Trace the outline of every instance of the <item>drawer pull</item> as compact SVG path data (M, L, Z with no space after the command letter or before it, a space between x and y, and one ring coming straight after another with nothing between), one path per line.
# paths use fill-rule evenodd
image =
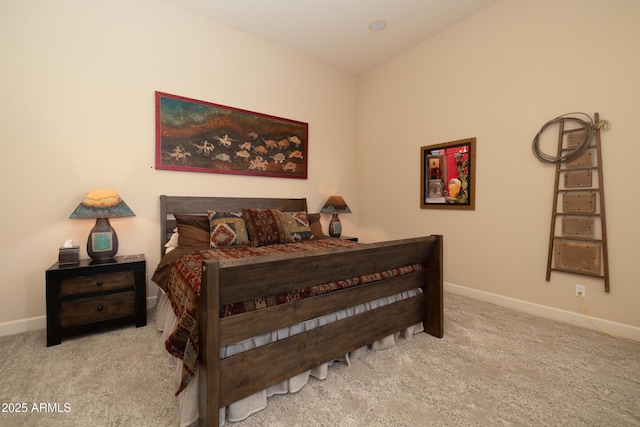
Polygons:
M97 286L101 286L103 285L103 281L102 280L98 280L96 283Z
M103 305L100 305L97 307L97 311L100 312L104 309L104 306Z

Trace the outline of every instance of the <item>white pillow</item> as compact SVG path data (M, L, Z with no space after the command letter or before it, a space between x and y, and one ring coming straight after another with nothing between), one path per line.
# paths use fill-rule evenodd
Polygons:
M178 230L176 227L173 231L175 232L172 234L170 240L163 246L166 248L165 253L168 253L175 249L178 245L178 241L179 237Z

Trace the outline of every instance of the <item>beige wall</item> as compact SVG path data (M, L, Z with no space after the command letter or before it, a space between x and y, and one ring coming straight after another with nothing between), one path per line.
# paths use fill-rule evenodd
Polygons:
M162 194L308 197L310 210L318 210L329 194L340 193L355 213L342 216L345 232L369 241L436 233L445 235L445 279L451 288L543 308L576 315L582 310L574 296L575 283L587 285L587 306L594 317L638 328L640 319L635 307L640 299L635 243L640 239L636 218L640 203L633 193L639 179L634 173L640 153L635 131L639 115L640 35L638 1L566 0L502 0L359 79L314 61L154 0L88 2L80 0L27 0L19 2L0 1L0 51L2 55L0 148L5 248L0 259L0 332L44 326L44 270L57 259L57 247L69 237L84 247L92 221L66 219L90 187L115 187L138 216L112 221L120 238L120 254L143 252L147 255L149 276L158 261L158 196ZM154 170L154 94L157 90L310 123L309 180L300 180L164 171ZM578 110L602 115L612 126L602 134L610 251L611 293L604 294L601 280L554 272L550 282L544 281L554 168L542 164L531 154L531 140L543 123L557 115ZM478 139L477 204L474 212L419 210L419 147L474 136ZM155 286L149 284L149 296L155 295Z
M637 246L640 236L638 221L639 199L634 195L640 180L637 171L640 149L638 141L640 54L640 2L633 0L604 1L564 0L524 1L500 1L409 51L363 77L359 82L360 164L361 236L371 240L435 233L445 235L445 280L476 295L500 295L494 300L527 302L529 308L540 305L566 314L583 312L575 295L575 284L587 285L586 307L593 317L639 327L640 275ZM596 113L611 123L611 129L602 132L611 290L605 294L602 280L565 273L552 273L549 283L545 278L555 168L541 163L532 155L531 141L543 124L557 115L577 111ZM477 137L476 211L420 210L419 205L419 147L469 137ZM556 150L554 143L545 148Z
M116 0L102 1L66 0L31 0L16 2L0 0L0 51L2 59L0 86L0 127L3 245L0 261L0 324L13 331L11 322L34 318L30 325L44 327L45 301L45 270L57 260L59 246L69 237L81 245L81 255L86 257L86 238L94 221L67 218L91 187L114 187L138 216L134 218L111 220L120 240L120 254L146 253L149 278L159 259L159 194L188 195L307 197L310 210L319 210L329 194L342 194L356 213L343 218L345 230L354 230L359 210L354 166L356 131L356 77L290 52L154 0ZM309 175L308 180L235 176L154 170L155 127L154 94L156 90L309 123ZM149 296L155 296L155 285L149 284Z

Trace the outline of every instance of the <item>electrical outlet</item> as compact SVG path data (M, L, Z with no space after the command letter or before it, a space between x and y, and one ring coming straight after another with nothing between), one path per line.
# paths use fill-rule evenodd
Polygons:
M579 297L585 298L586 296L586 287L583 285L576 285L576 296Z

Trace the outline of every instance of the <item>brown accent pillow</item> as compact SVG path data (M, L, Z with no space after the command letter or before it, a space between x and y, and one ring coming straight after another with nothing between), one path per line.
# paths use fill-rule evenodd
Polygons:
M322 225L320 221L320 213L307 213L308 218L309 226L313 234L314 238L323 238L328 236L324 234L322 229Z
M210 236L208 215L197 215L175 214L179 236L178 239L178 246L183 247L205 247L209 246Z
M252 246L259 246L291 242L292 240L286 231L285 226L282 220L282 212L278 209L260 209L256 208L248 209L244 208L242 212Z

